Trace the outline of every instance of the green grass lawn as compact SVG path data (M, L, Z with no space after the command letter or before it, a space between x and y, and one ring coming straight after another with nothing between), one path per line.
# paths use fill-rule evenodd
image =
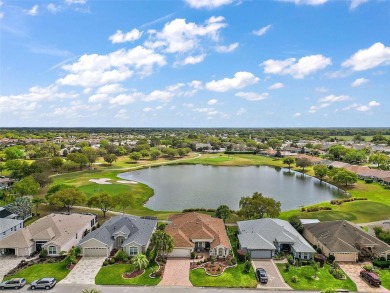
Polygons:
M222 275L217 277L210 276L206 274L203 268L190 271L190 280L193 285L197 287L216 287L239 288L256 288L257 284L253 267L248 274L244 270L244 264L240 263L236 268L230 268L226 269Z
M325 265L324 268L320 268L317 274L318 280L314 280L313 277L315 273L314 269L310 266L294 267L290 267L289 272L285 271L285 264L277 264L277 266L284 279L292 289L297 290L323 290L327 288L338 289L346 289L350 291L358 291L356 286L351 279L347 278L346 280L339 280L333 277L329 272L329 265ZM292 283L291 279L293 275L297 275L300 281L296 283Z
M98 273L95 279L96 284L101 285L125 285L148 286L156 286L162 279L158 278L153 279L149 278L149 274L153 272L156 268L151 267L147 268L143 274L135 278L131 279L125 279L121 276L126 272L130 272L134 269L134 265L128 264L115 264L110 266L102 267Z
M24 269L9 277L4 279L19 278L25 278L28 284L35 280L45 277L54 277L58 281L62 280L67 276L70 271L66 267L65 261L61 261L63 262L56 263L36 264Z
M390 290L390 269L386 269L388 270L381 270L380 273L380 278L382 282L382 286L389 290Z

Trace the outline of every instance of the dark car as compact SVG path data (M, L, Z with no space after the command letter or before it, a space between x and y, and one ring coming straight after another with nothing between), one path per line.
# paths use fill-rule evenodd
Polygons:
M256 271L256 277L259 282L262 283L266 284L268 281L268 277L266 271L262 268L257 268Z
M23 278L14 278L7 281L0 283L0 289L2 290L7 288L18 289L22 288L26 283L26 280Z
M366 282L372 286L380 287L381 283L381 281L380 279L375 273L363 270L360 273L360 277L366 281Z
M32 290L39 289L46 289L46 290L50 289L54 287L56 283L56 280L57 279L48 277L49 278L44 278L37 280L33 280L35 281L31 282L30 287Z

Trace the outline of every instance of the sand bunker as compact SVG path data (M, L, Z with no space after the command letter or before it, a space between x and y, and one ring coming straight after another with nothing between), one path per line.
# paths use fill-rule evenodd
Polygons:
M120 180L116 181L119 183L130 184L136 184L139 182L134 181Z
M111 182L107 182L112 179L105 178L101 178L99 179L91 179L88 181L93 182L99 184L112 184Z

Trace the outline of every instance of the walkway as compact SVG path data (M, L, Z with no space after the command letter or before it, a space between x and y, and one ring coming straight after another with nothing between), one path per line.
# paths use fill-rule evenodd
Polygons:
M95 284L95 278L101 267L106 257L82 257L80 260L67 276L59 283L63 284Z
M189 279L190 266L191 260L187 258L183 259L179 258L169 258L166 263L162 281L157 285L160 287L193 287Z

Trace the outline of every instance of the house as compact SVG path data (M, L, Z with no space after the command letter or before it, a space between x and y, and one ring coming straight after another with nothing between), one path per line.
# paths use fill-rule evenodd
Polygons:
M238 228L238 237L241 249L251 254L251 257L255 259L265 259L272 258L278 252L287 251L292 253L295 258L311 260L315 251L311 246L293 227L289 222L283 220L267 218L265 219L242 221L237 222Z
M168 220L171 221L165 228L166 233L172 236L174 243L174 250L168 255L171 257L190 257L191 252L199 252L204 251L209 252L210 256L225 257L230 253L231 249L229 238L228 238L223 220L204 214L194 212L192 213L179 214L170 216Z
M0 218L0 240L17 231L23 228L23 221L21 220L12 219L4 218Z
M113 217L107 221L99 228L85 236L79 244L82 256L109 256L113 249L118 250L123 249L129 256L133 256L139 253L145 253L149 245L151 237L157 226L157 219L150 219L127 215L120 215Z
M78 244L87 230L92 229L97 223L97 216L90 214L69 214L53 213L34 222L30 225L13 233L0 241L0 250L2 253L13 254L17 256L27 256L37 251L41 251L42 249L46 249L49 255L54 256L59 255L63 251L67 251Z
M329 161L328 160L321 158L307 155L303 154L300 154L295 157L298 159L308 159L311 163L312 165L325 164Z
M18 215L13 213L13 212L8 209L4 207L0 207L0 219L17 219Z
M315 245L320 248L326 256L334 255L336 261L349 262L354 262L358 260L360 255L363 257L369 255L380 257L384 257L390 261L390 246L373 236L367 233L354 224L344 220L338 221L331 221L308 224L304 225L303 236L313 245Z

